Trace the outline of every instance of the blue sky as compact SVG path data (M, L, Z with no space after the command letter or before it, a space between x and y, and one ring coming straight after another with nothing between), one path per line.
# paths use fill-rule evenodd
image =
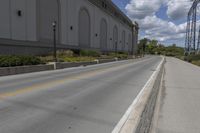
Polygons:
M114 3L131 19L138 22L140 27L140 38L142 38L146 37L150 39L155 39L162 43L166 45L170 45L174 43L175 43L180 46L184 46L185 35L185 31L186 23L187 13L192 4L190 0L113 0Z

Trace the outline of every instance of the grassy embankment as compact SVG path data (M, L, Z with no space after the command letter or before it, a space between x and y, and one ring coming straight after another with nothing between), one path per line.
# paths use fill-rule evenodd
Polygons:
M200 54L194 55L193 54L191 55L186 56L185 55L184 60L189 62L195 65L196 65L200 66Z

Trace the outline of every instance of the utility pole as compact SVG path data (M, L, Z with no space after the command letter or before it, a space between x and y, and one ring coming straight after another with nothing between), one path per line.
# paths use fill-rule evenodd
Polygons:
M200 49L200 25L199 28L198 38L197 49L197 53L198 55L200 51L199 47Z
M115 50L116 58L118 54L118 50L116 49L118 49L117 44L118 46L116 39L115 42Z

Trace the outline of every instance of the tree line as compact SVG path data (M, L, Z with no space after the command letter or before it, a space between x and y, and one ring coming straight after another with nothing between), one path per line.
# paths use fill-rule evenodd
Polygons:
M161 55L170 56L177 57L184 56L184 48L180 47L179 47L175 44L170 45L172 46L166 46L162 44L158 43L158 41L156 40L151 40L146 38L139 40L138 49L138 54L142 55L146 54L157 55Z

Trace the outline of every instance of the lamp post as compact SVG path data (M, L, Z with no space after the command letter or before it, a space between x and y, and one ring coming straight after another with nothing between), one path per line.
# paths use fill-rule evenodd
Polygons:
M117 58L117 54L118 50L116 49L118 49L117 45L117 41L115 41L115 54Z
M56 50L57 52L56 43L56 26L57 24L55 20L52 24L53 28L53 42L54 48L53 46L54 55L53 53L54 57L54 62L57 62L57 54Z

